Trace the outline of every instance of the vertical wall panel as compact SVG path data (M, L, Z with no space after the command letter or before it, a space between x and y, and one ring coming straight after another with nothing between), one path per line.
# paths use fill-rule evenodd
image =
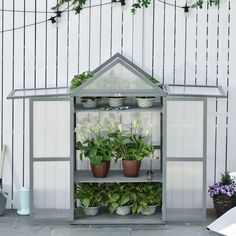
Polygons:
M179 8L177 8L176 15L176 47L175 52L176 52L175 71L175 82L178 84L184 84L185 82L185 46L186 34L185 30L186 24L186 18L185 20L183 9ZM180 6L184 6L186 1L180 0L182 1L178 1L178 5Z
M17 201L17 197L19 188L23 186L23 180L22 176L24 175L23 170L23 141L22 137L23 129L23 114L22 110L23 106L23 100L19 100L14 102L14 118L15 116L14 123L14 146L13 153L14 157L13 162L14 169L13 176L13 199ZM15 51L14 76L14 88L23 88L23 62L22 64L24 54L23 49L24 45L23 38L23 31L15 31L15 38L17 39L14 43ZM15 13L15 27L22 26L24 23L24 14ZM15 8L23 11L24 7L19 1L15 1Z
M112 19L112 9L110 4L108 5L103 5L101 8L101 26L102 24L101 31L101 63L105 61L110 58L111 54L111 31L112 25L111 27ZM102 0L102 4L106 4L110 2L109 0Z
M90 69L89 67L90 55L90 38L89 40L90 31L89 33L90 27L90 14L89 9L85 9L81 11L80 16L80 30L79 53L79 73L81 73ZM85 5L88 6L90 2L91 1L86 1L89 2Z
M228 1L225 1L219 9L219 48L217 72L218 72L218 83L227 89L227 66L228 44ZM226 157L227 159L226 152L226 119L227 99L218 99L217 127L218 133L216 147L217 147L216 166L216 178L219 179L221 175L220 174L225 171L226 165Z
M165 30L164 20L165 18L165 8L164 4L158 1L156 1L155 3L155 7L154 16L155 14L154 21L154 40L155 44L154 45L154 54L153 52L154 60L154 69L153 67L154 77L157 79L162 82L164 82L163 73L164 66L163 55L164 50L163 46L163 42L164 38L163 30Z
M196 57L195 59L196 53L196 49L195 51L196 45L196 38L194 37L196 34L196 10L194 9L190 11L186 17L187 17L187 23L186 28L187 26L186 37L186 59L185 57L186 63L186 83L189 84L195 84L195 69Z
M58 41L56 50L57 50L58 61L57 63L58 67L57 69L58 77L57 84L60 88L61 87L67 86L68 76L68 50L67 46L68 32L68 14L67 10L66 10L59 19L58 30ZM63 10L65 10L67 7L68 9L68 4L65 4L62 9Z
M142 51L143 45L143 14L142 10L140 10L134 15L133 30L133 62L137 65L141 67L142 67L143 61L143 49Z
M90 15L91 20L90 39L90 69L93 70L99 66L100 62L100 40L101 42L100 35L100 7L95 7L91 8L91 17ZM100 4L100 0L93 0L92 3L92 5L98 5Z
M122 49L122 14L123 8L119 5L121 4L114 4L112 8L112 36L111 34L112 40L112 46L111 44L112 55L116 54L117 53L121 53Z
M197 12L197 39L197 58L196 65L197 63L196 77L197 79L196 84L201 85L205 85L207 84L206 79L206 49L207 29L207 12L206 5L205 3L203 9L198 9ZM189 27L191 27L190 24Z
M4 39L3 60L3 89L3 144L6 144L7 146L3 171L3 190L9 193L9 198L12 199L12 179L13 165L12 161L13 157L12 142L12 128L13 122L12 117L12 101L6 100L7 93L12 89L13 83L12 85L13 79L13 32L10 32L4 35L3 41ZM11 29L13 26L13 13L4 13L4 29ZM13 1L4 1L4 9L13 9ZM7 207L11 207L11 203L9 200L7 203Z
M69 50L68 69L68 76L69 84L74 75L75 75L78 73L79 63L79 44L80 36L79 34L80 30L80 26L79 22L80 16L78 15L74 15L76 14L72 11L69 16L69 46L68 50Z
M131 13L130 10L132 3L132 1L128 1L125 7L123 7L124 11L123 12L123 52L122 52L125 57L132 61L133 43L133 21L134 17Z
M57 61L57 57L56 59L57 54L56 52L57 48L56 29L57 25L50 22L48 22L47 30L46 34L47 32L47 87L55 87L57 82L57 67L56 69ZM50 12L52 5L53 7L56 3L56 0L52 0L48 1L48 9ZM49 15L48 13L49 18L55 15L50 13ZM29 1L31 0L26 0Z
M234 22L236 22L236 2L234 1L230 1L231 6L230 23L231 21L230 34L230 42L229 69L230 85L229 94L229 121L228 150L228 167L231 171L235 171L236 169L236 163L235 159L236 147L235 143L236 137L236 111L235 107L236 95L236 78L236 68L235 64L236 58L236 45L234 41L236 37L236 30L233 29Z
M165 49L164 47L165 53L164 61L165 69L165 83L173 83L175 74L174 75L175 55L175 41L176 31L175 33L176 27L176 19L175 21L176 13L176 8L174 7L166 7L165 12L165 26L164 31L165 29L165 35L167 35L167 37L165 37Z

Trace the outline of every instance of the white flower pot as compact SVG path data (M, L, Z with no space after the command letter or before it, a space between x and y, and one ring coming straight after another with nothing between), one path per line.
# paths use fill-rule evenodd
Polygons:
M125 215L130 214L131 210L131 206L121 206L117 208L116 213L119 215Z
M155 99L154 97L146 98L137 97L138 106L142 108L147 108L153 106L154 101Z
M83 97L81 101L84 108L96 108L98 104L98 99L93 99L95 98L91 99L87 98L86 99L84 98L83 100Z
M124 97L113 97L109 98L109 106L112 107L119 107L123 106L124 102Z
M151 215L155 214L157 207L157 205L152 205L154 206L150 206L146 209L141 211L142 214L145 215Z
M83 212L84 210L85 215L90 216L94 216L98 214L98 207L83 207Z

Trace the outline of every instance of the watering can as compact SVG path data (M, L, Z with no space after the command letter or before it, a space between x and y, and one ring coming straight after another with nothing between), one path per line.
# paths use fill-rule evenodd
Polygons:
M30 213L30 189L26 187L22 187L21 189L20 187L19 194L19 206L17 212L17 214L22 215L29 215Z

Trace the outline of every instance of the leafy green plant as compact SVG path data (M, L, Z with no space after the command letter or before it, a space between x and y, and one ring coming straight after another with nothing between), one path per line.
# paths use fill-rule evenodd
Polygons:
M76 186L75 195L74 194L75 199L79 199L83 207L98 207L101 205L103 197L103 188L101 188L99 184L91 184L83 183L85 184L80 184Z
M74 89L78 87L82 84L88 80L93 76L92 72L88 71L86 72L84 72L80 74L74 76L74 77L71 81L71 89Z
M228 171L227 170L223 173L221 173L221 181L220 179L221 184L227 185L228 184L232 184L233 180L230 175Z
M134 192L131 191L132 187L132 184L126 184L128 183L123 184L119 183L121 184L116 184L108 185L106 189L105 200L105 205L110 213L114 213L117 209L118 207L123 206L128 206L132 205L135 196Z
M139 183L141 184L137 184L133 185L132 192L137 193L137 194L133 196L137 196L136 197L132 206L132 213L135 214L142 212L144 210L148 209L149 206L153 206L156 205L160 206L162 201L162 187L160 183Z
M76 129L77 134L78 132L79 138L80 140L76 142L76 149L81 151L80 155L80 159L83 160L83 158L89 158L91 163L91 164L98 165L105 161L110 161L113 157L113 147L112 142L110 138L102 135L104 130L104 127L99 123L98 123L92 127L83 127L80 129Z
M108 133L108 137L110 137L112 141L111 143L115 153L115 158L116 160L120 158L124 160L141 160L145 158L145 157L152 156L153 158L154 153L154 149L153 145L149 144L146 143L146 138L151 134L147 131L142 132L141 128L141 124L140 120L136 120L133 124L133 132L131 133L123 130L123 125L121 124L117 125L119 126L112 125L112 129L110 129Z

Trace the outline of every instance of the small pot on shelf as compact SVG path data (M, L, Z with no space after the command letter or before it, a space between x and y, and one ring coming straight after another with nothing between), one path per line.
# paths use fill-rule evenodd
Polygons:
M131 206L121 206L116 209L116 213L119 215L127 215L131 213Z
M109 106L112 107L116 107L114 108L118 107L122 107L124 103L124 97L109 97Z
M90 216L94 216L98 214L98 212L99 208L97 207L83 207L83 212L84 210L85 215Z
M137 177L139 174L141 164L141 160L122 160L123 172L126 177Z
M147 108L152 107L155 100L155 97L136 97L138 104L139 107L143 108Z
M146 209L144 209L140 212L144 215L151 215L155 214L157 207L157 205L152 205L154 206L148 206L148 208Z
M82 97L81 100L82 106L85 108L96 108L98 104L98 98L94 97Z
M103 161L101 164L95 165L91 163L90 164L92 173L95 178L106 178L110 169L110 161Z

